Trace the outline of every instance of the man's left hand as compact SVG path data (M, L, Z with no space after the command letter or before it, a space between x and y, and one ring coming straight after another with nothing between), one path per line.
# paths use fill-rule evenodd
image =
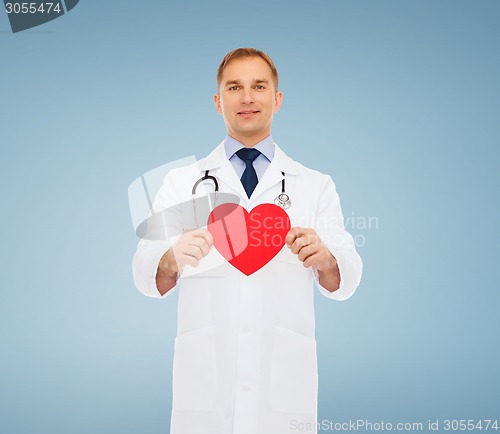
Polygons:
M337 261L331 252L323 243L320 238L314 230L310 228L294 227L288 233L285 239L287 246L291 249L292 253L297 254L299 259L306 268L311 267L315 268L318 272L321 285L331 292L339 288L340 282L340 276Z

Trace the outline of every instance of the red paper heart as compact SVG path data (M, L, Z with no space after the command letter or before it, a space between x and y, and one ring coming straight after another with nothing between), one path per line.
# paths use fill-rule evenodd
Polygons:
M209 215L207 226L214 239L214 246L228 262L247 276L257 271L269 262L281 249L285 243L285 238L290 228L290 220L283 208L273 204L260 204L248 213L242 206L232 203L218 205Z

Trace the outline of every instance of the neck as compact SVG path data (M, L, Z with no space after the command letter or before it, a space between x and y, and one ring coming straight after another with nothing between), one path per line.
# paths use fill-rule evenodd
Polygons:
M270 132L263 132L262 134L250 136L249 137L245 136L242 136L238 134L235 134L228 132L229 135L236 140L248 148L252 148L253 147L260 142L270 135Z

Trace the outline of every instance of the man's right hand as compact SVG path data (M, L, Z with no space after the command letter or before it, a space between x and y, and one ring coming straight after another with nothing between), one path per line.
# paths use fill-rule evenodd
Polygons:
M201 228L190 231L184 232L177 241L161 258L158 267L156 277L156 285L161 295L163 295L169 290L175 286L178 276L186 265L197 267L200 261L203 257L207 256L213 244L213 238L210 232L206 229Z

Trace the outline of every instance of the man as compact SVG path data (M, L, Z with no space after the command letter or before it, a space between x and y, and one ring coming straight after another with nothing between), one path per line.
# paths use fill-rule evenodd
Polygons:
M317 382L316 344L314 334L313 281L324 296L340 300L350 297L359 283L362 266L351 236L345 231L338 197L331 177L307 168L292 160L272 141L271 130L273 117L281 106L283 95L278 89L278 73L270 57L259 50L243 48L228 53L220 65L217 76L218 93L213 96L216 110L223 116L228 136L208 157L195 164L169 172L155 200L153 211L173 210L180 235L176 240L141 240L133 262L134 276L137 287L147 296L164 297L179 286L178 334L175 342L171 434L278 434L294 432L300 424L304 432L316 432ZM249 213L261 204L276 203L277 195L285 189L290 199L284 207L292 228L286 233L286 245L268 262L250 274L244 273L214 247L213 231L193 224L185 205L191 198L193 186L201 175L214 176L222 193L232 193Z

